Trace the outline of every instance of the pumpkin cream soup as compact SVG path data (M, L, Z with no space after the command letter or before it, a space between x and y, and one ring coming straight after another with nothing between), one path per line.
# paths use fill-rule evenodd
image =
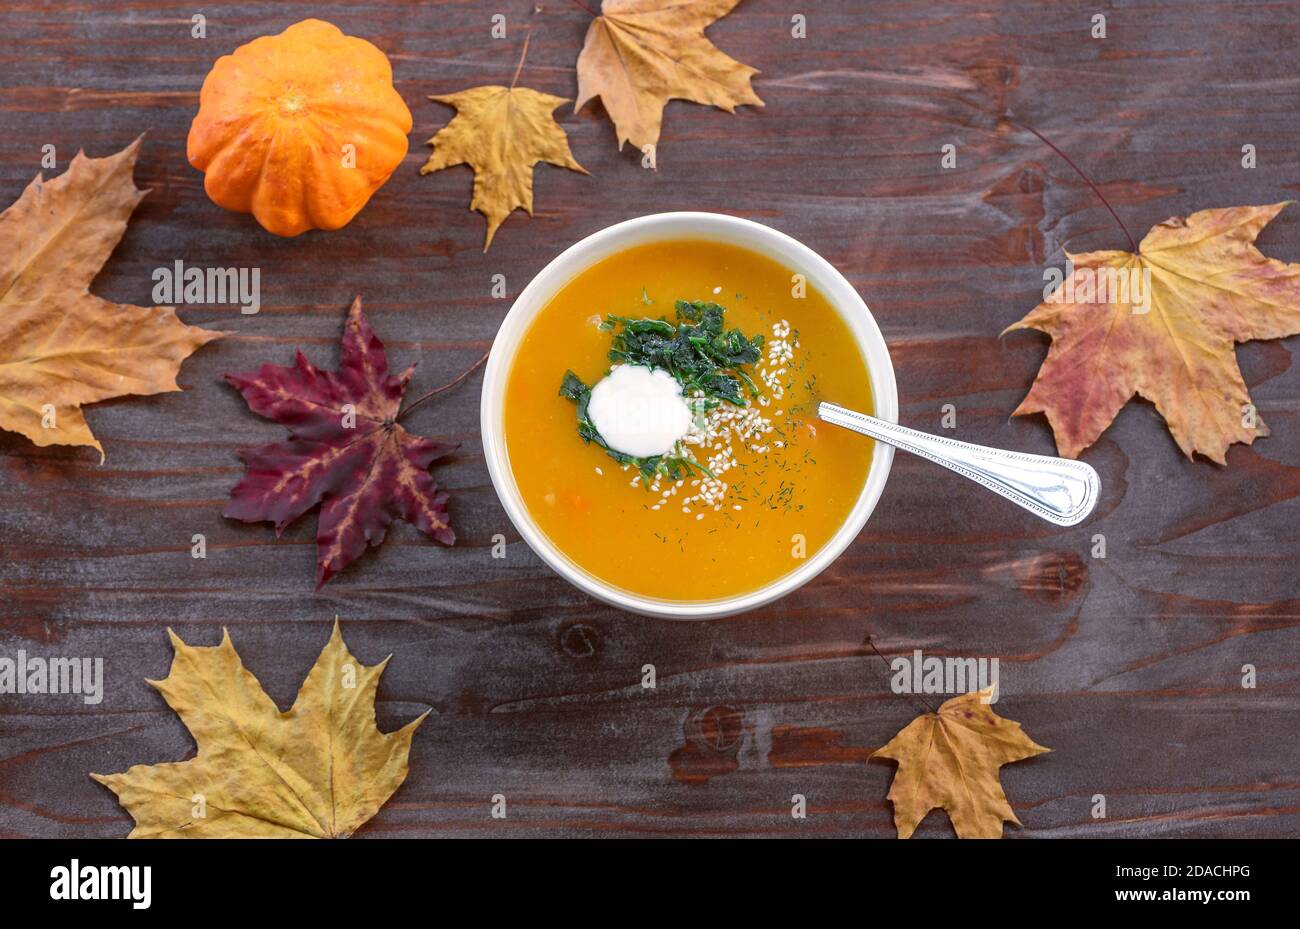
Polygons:
M845 430L820 427L815 415L822 398L868 412L873 409L866 363L849 328L823 296L776 262L746 249L711 241L663 241L634 247L598 262L567 283L537 315L522 339L507 378L504 423L507 455L523 502L540 530L577 566L607 583L637 595L680 601L713 600L752 592L784 576L826 544L848 517L865 485L873 443Z

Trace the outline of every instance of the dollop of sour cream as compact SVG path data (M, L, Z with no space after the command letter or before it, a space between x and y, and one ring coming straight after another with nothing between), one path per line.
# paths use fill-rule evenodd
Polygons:
M632 365L620 365L592 388L587 414L610 448L627 455L643 458L667 454L687 434L691 425L692 415L677 379L663 369Z

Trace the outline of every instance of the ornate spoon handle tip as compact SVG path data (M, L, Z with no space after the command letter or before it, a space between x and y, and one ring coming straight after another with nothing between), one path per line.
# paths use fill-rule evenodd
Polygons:
M1097 471L1082 461L1003 450L958 441L917 431L823 401L819 406L819 417L824 421L866 435L891 446L928 459L979 483L1048 521L1063 526L1073 526L1085 519L1093 510L1099 497L1100 485Z

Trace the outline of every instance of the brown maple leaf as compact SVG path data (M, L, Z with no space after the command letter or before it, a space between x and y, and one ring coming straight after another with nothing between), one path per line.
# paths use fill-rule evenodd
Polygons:
M366 321L358 296L349 309L341 344L339 369L332 372L316 368L299 351L294 367L264 365L256 372L225 375L228 382L240 391L251 410L290 428L290 440L239 451L247 472L233 490L223 515L248 522L271 521L278 533L308 510L320 504L317 528L317 589L371 546L380 546L394 517L404 519L438 541L450 545L456 540L448 519L447 494L440 491L427 470L431 463L459 447L410 434L398 423L399 409L415 366L396 377L389 374L385 349Z
M941 808L947 811L957 835L962 838L1000 838L1005 820L1020 825L1000 785L998 773L1000 766L1051 751L1027 738L1019 724L996 715L985 701L992 696L995 686L948 699L936 711L919 716L871 756L891 759L899 763L887 797L894 806L894 819L899 838L909 838L931 809Z
M1179 448L1190 458L1197 452L1223 465L1227 448L1237 442L1248 444L1268 431L1254 408L1236 362L1234 343L1300 334L1300 264L1288 264L1263 256L1253 244L1261 229L1288 204L1278 204L1206 210L1158 224L1143 238L1136 253L1113 250L1068 256L1074 268L1047 299L1007 331L1032 327L1052 336L1052 345L1031 389L1014 414L1046 413L1062 455L1075 457L1095 441L1134 394L1150 400L1164 418Z
M752 91L751 78L758 71L725 55L704 36L705 28L732 10L741 0L696 0L687 4L678 0L606 0L589 28L577 64L579 89L575 112L598 95L615 126L620 149L626 141L647 154L651 168L656 166L656 147L660 136L663 108L670 99L682 99L734 112L737 105L763 106L763 101Z
M565 132L553 118L553 111L567 100L527 88L482 86L429 99L455 107L458 114L428 142L435 149L420 171L421 175L466 163L475 171L471 208L484 214L488 224L484 248L486 252L498 228L515 208L533 212L533 167L540 161L585 174L589 173L572 156Z
M95 160L79 152L63 175L47 182L39 173L13 205L0 214L0 429L21 433L37 445L93 446L104 457L103 448L85 423L82 405L125 395L148 395L180 389L175 379L182 361L202 345L223 335L181 323L172 307L141 307L104 300L89 293L89 287L125 233L129 216L147 193L134 187L133 172L140 144L139 138L121 152Z

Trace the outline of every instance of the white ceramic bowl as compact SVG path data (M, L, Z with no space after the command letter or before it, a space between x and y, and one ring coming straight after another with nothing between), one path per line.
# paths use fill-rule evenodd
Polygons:
M897 391L891 360L882 334L864 302L846 279L821 256L792 238L765 225L727 215L699 212L677 212L650 215L615 224L580 241L556 257L532 280L515 301L496 335L486 369L481 402L481 423L484 452L493 484L511 521L529 546L556 572L587 593L611 605L642 614L673 619L705 619L731 615L765 605L797 589L820 573L850 544L864 526L882 493L892 462L893 448L877 442L868 478L850 515L829 542L795 570L759 589L743 595L697 602L662 600L630 593L595 577L572 561L543 534L525 507L511 470L504 433L503 414L506 383L519 343L538 312L574 277L603 258L634 246L661 240L706 239L737 245L764 255L804 276L842 316L856 338L867 364L875 406L874 416L897 422Z

